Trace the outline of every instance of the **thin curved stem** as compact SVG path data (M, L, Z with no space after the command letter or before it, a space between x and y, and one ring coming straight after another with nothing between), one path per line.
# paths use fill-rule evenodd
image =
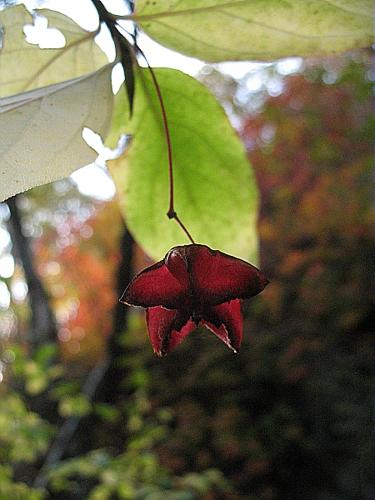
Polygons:
M191 242L195 243L192 237L186 227L176 213L174 206L174 187L173 164L172 146L166 111L161 91L156 76L145 55L136 43L136 36L128 33L133 39L134 47L129 44L123 37L119 38L119 34L117 29L121 29L126 30L116 22L116 17L109 13L104 6L101 0L91 0L96 8L100 18L107 26L114 40L116 47L116 51L120 52L126 80L131 82L127 86L130 108L130 115L132 112L132 104L134 96L134 80L132 68L132 59L134 48L143 57L150 72L161 110L164 131L167 148L168 160L169 184L169 208L166 215L170 219L174 219ZM127 76L127 68L129 64L129 71Z
M174 206L174 187L173 164L172 146L166 111L160 87L157 80L155 73L141 49L137 45L137 50L145 60L151 75L161 109L163 125L164 129L167 148L168 158L169 182L169 208L167 213L168 219L174 219L191 242L191 243L196 244L186 227L176 213Z
M174 189L173 166L172 147L169 129L166 112L160 88L158 84L157 79L155 73L152 68L148 66L154 85L157 94L161 109L163 123L164 129L167 148L168 157L169 177L169 189L170 193L169 208L167 214L168 218L176 218L175 216L176 214L174 208Z
M195 244L195 242L192 237L190 233L182 222L178 216L176 212L173 212L173 217L170 217L168 211L168 217L171 218L175 219L177 223L185 233L188 238L191 242L193 244Z

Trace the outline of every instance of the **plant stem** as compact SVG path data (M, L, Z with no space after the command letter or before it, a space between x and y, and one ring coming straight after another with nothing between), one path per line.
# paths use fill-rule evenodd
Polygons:
M125 79L125 85L129 103L130 118L132 116L135 86L133 67L133 61L135 64L135 56L133 59L133 52L132 47L125 37L121 36L120 35L117 28L117 18L106 9L101 0L91 0L96 9L101 23L102 21L107 27L110 33L116 48L116 57L120 57L121 63L124 71Z
M142 55L146 62L151 75L158 99L161 108L162 118L167 148L168 158L169 180L169 208L167 214L166 214L169 219L174 219L191 242L193 245L195 243L191 235L177 214L174 207L174 187L173 164L172 147L167 117L163 99L159 85L154 71L148 62L146 57L139 47L137 47L138 52Z
M168 155L169 177L169 189L170 193L169 208L167 215L170 219L176 218L176 213L174 209L174 188L173 167L172 148L169 129L165 108L160 88L157 81L155 74L152 68L148 66L154 85L161 108L162 118L164 129Z

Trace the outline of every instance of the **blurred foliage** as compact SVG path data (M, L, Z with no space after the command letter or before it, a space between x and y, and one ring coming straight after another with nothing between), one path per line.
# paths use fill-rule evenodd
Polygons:
M262 198L259 226L262 268L271 279L270 287L244 307L246 320L244 344L239 355L232 355L206 330L197 330L168 358L153 357L140 310L129 309L129 328L121 335L123 379L110 381L118 390L117 401L91 400L82 391L82 376L104 356L116 302L115 283L122 224L116 203L93 201L81 195L68 180L33 190L22 197L23 222L35 248L38 270L48 290L57 319L60 359L55 345L43 345L30 356L25 338L28 315L27 302L11 297L12 320L9 337L16 331L22 342L4 344L0 362L5 381L0 387L0 498L39 499L156 499L343 500L368 500L371 487L371 395L373 376L374 263L373 138L375 124L371 101L371 76L366 54L309 64L300 74L275 76L275 67L264 68L264 82L257 105L239 109L247 81L256 79L254 72L237 83L215 72L206 79L241 126L240 132L257 176ZM46 471L47 488L38 490L31 486L44 461L45 454L61 424L69 418L79 418L79 427L62 460ZM15 280L22 281L22 268L17 261L14 276L3 280L11 292ZM138 247L133 264L135 271L149 262Z
M281 95L268 98L261 112L251 116L244 122L241 133L257 175L262 202L259 226L261 244L262 268L271 279L271 285L249 305L246 339L240 354L233 358L203 331L194 336L165 361L150 361L155 403L172 406L176 413L172 437L158 449L163 462L178 471L195 470L214 464L232 480L240 498L279 499L344 500L369 498L371 484L371 401L373 350L374 228L373 180L372 176L374 122L368 64L356 59L343 64L342 60L327 60L323 67L310 66L303 74L285 78Z
M8 347L2 358L7 360L14 369L13 373L7 375L13 375L14 388L2 384L0 394L1 399L0 416L0 499L14 498L18 500L40 500L46 497L42 490L29 487L27 474L31 471L35 474L35 465L42 454L47 451L50 441L54 434L53 426L48 422L44 420L35 412L31 411L26 398L22 396L18 382L22 383L28 392L34 395L38 392L34 389L41 386L35 377L35 373L41 370L41 364L34 360L26 359L19 346ZM45 383L43 378L43 388Z
M63 491L80 491L82 480L93 483L87 498L91 500L106 500L114 497L119 499L160 500L164 498L168 500L197 500L214 489L217 491L228 490L227 483L220 472L214 469L205 471L199 474L195 473L190 473L180 477L173 477L165 468L161 467L157 456L151 449L154 443L164 437L165 431L164 426L151 426L141 429L124 446L125 452L115 457L106 450L96 450L78 458L67 460L50 472L49 477L52 490L56 492Z
M153 413L148 396L149 377L145 376L143 368L134 369L129 375L132 392L125 406L119 408L105 403L90 403L85 395L79 392L79 385L67 382L62 376L61 366L51 363L48 368L55 372L49 380L47 397L51 400L56 400L59 415L64 418L75 416L82 417L92 415L97 417L97 427L113 427L116 422L126 427L127 439L119 445L123 451L117 454L112 447L92 450L77 457L64 460L52 466L45 472L48 480L48 490L29 487L30 477L36 471L25 468L26 464L37 466L41 457L53 441L54 427L30 410L39 391L28 391L30 372L39 372L53 353L47 344L38 349L32 359L28 359L18 346L8 346L7 354L10 359L10 374L15 388L9 386L3 391L0 415L0 498L6 500L10 494L19 500L54 498L85 498L97 500L116 498L154 500L165 498L169 500L198 500L210 492L229 491L229 485L222 473L213 468L197 473L188 473L182 476L176 476L161 465L155 450L156 445L168 438L168 424L171 418L170 410L160 409ZM19 470L27 483L16 480L12 474L18 475ZM22 397L22 386L26 395ZM61 377L56 381L55 374ZM117 440L123 437L117 434ZM13 469L5 464L12 464Z
M0 498L5 500L10 498L14 498L16 500L43 500L44 496L43 492L40 490L28 487L25 483L13 481L12 476L12 468L6 466L0 465Z
M51 435L51 429L49 424L41 420L37 414L30 412L21 397L13 393L9 393L2 397L2 411L0 417L0 421L1 461L8 464L22 461L27 462L33 462L39 454L46 451Z

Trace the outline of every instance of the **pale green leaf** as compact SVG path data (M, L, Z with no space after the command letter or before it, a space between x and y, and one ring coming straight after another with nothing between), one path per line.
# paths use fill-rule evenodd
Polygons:
M163 45L188 55L212 62L230 60L271 60L289 56L314 56L337 53L353 48L370 46L373 40L373 0L241 0L237 1L213 0L137 0L135 19L147 34Z
M0 201L25 190L67 176L76 169L94 161L97 155L82 138L82 127L88 127L105 137L108 130L111 118L113 96L111 86L111 75L112 65L108 64L98 71L82 77L21 94L0 99Z
M40 49L38 45L32 44L25 41L24 26L33 23L32 15L22 6L20 5L0 11L0 27L2 35L2 48L0 52L0 96L10 95L74 78L94 71L106 64L107 60L104 54L94 42L95 33L85 31L69 18L57 12L48 10L41 10L37 12L48 19L48 27L58 29L65 37L66 45L59 49Z
M67 396L59 402L59 412L61 416L66 417L73 416L71 415L83 416L87 415L91 409L91 405L86 395L82 394L77 394L73 396Z
M176 70L158 69L156 73L161 89L167 113L173 148L175 187L175 209L196 241L255 262L257 252L256 220L258 196L255 181L241 142L230 125L224 112L211 94L201 83ZM120 159L110 162L110 168L117 186L121 204L130 230L149 255L156 259L162 258L169 249L176 245L189 243L185 235L173 220L169 220L166 215L169 203L167 151L161 118L160 108L148 70L143 70L137 80L133 118L129 126L124 129L124 120L128 115L124 105L125 93L122 88L115 112L113 136L123 131L134 134L130 147Z

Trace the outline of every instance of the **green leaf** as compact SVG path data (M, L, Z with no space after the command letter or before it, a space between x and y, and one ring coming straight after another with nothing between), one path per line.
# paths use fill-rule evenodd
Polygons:
M57 344L51 342L43 344L39 347L34 355L34 359L36 363L45 368L50 364L57 355L58 351Z
M109 404L103 403L97 403L94 405L94 409L95 413L105 421L110 422L114 422L118 421L121 415L120 411L115 407Z
M60 415L64 417L68 417L73 415L80 416L84 416L90 413L91 407L90 402L84 394L78 394L74 396L68 396L62 399L59 403L59 411Z
M232 128L223 110L208 90L196 80L176 70L159 69L155 71L161 90L169 122L173 151L175 187L175 209L196 241L252 261L256 260L257 250L256 224L258 197L255 181L241 142ZM118 189L122 208L130 230L149 255L156 259L162 258L171 246L188 243L187 238L174 221L167 218L169 199L167 150L161 117L160 105L148 70L141 70L136 85L133 119L125 130L134 135L130 147L122 157L113 161L109 165ZM112 139L124 130L124 121L128 115L125 103L125 91L121 89L115 111Z
M95 33L87 32L67 17L57 12L46 10L37 11L43 16L48 18L48 28L58 29L65 37L66 45L59 49L40 49L38 45L27 43L23 31L24 26L32 24L32 15L22 6L20 5L0 11L0 35L3 39L0 45L0 96L6 96L71 79L92 72L105 65L107 60L104 54L94 42Z
M16 500L42 500L46 498L45 491L40 489L36 489L29 487L26 483L20 482L13 480L12 475L12 470L10 466L0 465L0 499L7 499L12 498Z
M135 19L147 34L163 45L188 55L212 62L231 60L270 60L288 56L315 56L340 52L354 48L371 46L373 39L373 0L244 0L240 1L210 0L161 0L154 2L147 0L137 0Z
M34 375L29 377L25 382L25 387L27 394L32 395L30 396L35 396L43 392L48 386L48 376L42 373L38 373Z
M2 403L0 409L0 462L11 463L14 461L33 462L40 453L44 453L49 444L52 433L52 427L35 413L31 412L26 406L24 401L16 393L2 394Z
M83 77L16 95L0 99L0 201L20 192L67 176L76 169L94 161L97 155L82 138L82 128L87 126L103 136L107 133L111 118L113 96L111 86L111 75L112 65L110 63L97 71Z

